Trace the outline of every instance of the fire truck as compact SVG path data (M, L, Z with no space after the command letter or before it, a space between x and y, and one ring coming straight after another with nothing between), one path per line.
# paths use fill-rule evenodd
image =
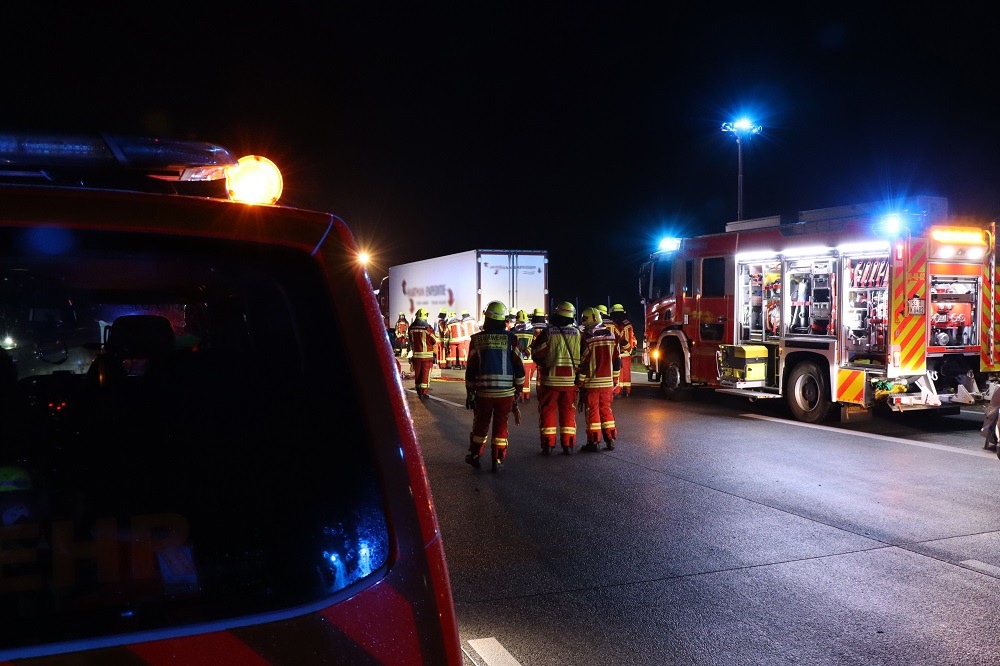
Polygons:
M882 403L893 411L934 410L955 414L963 405L989 400L1000 372L1000 339L994 321L998 307L994 253L995 223L950 217L946 198L916 196L893 207L878 203L858 204L734 222L722 233L666 241L640 268L640 293L645 315L643 354L650 380L657 381L667 398L679 399L698 386L757 399L785 399L795 419L820 423L840 408L840 418L869 411Z

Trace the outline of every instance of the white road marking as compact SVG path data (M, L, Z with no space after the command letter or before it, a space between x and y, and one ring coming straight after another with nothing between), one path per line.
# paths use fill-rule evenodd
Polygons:
M460 404L443 398L440 398L430 394L427 394L427 398L433 400L439 401L456 407L464 407L464 404ZM416 393L415 389L407 389L407 392L411 394L416 398Z
M966 560L959 563L959 564L995 577L1000 578L1000 567L992 565L976 560Z
M747 413L740 416L756 419L777 422L785 424L827 431L833 433L843 434L885 441L891 441L904 444L943 451L957 454L988 458L995 458L997 454L984 450L970 450L949 446L870 433L852 431L816 424L811 424L774 417Z
M491 637L489 638L477 639L468 641L469 644L479 655L483 659L486 666L521 666L519 662L501 645L497 639Z

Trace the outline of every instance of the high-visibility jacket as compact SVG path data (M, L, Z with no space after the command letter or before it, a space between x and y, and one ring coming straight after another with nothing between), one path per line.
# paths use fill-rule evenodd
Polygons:
M475 392L476 397L493 398L511 397L522 392L525 379L523 362L518 351L516 337L509 331L493 332L482 331L473 335L470 341L470 351L465 376L466 390Z
M539 384L548 387L574 387L581 353L581 334L579 329L572 325L562 326L550 323L538 336L532 344L532 358L537 364L539 376Z
M408 333L409 346L412 353L412 357L418 359L435 359L435 347L437 339L431 326L424 319L416 319L413 324L409 326Z
M408 322L404 317L400 317L395 324L395 335L398 345L401 346L405 344L407 339L407 333L409 326Z
M465 327L465 333L471 340L471 336L481 331L481 328L478 321L470 315L464 315L462 318L462 322Z
M436 360L443 368L447 360L447 343L446 339L447 333L447 316L441 316L435 321L433 330L438 342Z
M619 341L619 349L621 357L629 357L637 347L637 340L632 323L626 317L617 322L613 322L613 329Z
M456 344L468 338L465 334L465 327L460 318L456 317L448 320L447 325L447 338L452 344Z
M512 331L515 335L517 339L520 352L523 359L530 361L531 357L530 347L535 337L535 331L530 323L520 322L513 327Z
M618 343L614 334L610 329L603 325L597 325L586 330L583 335L580 364L578 369L576 385L586 389L611 388L618 381L621 365Z

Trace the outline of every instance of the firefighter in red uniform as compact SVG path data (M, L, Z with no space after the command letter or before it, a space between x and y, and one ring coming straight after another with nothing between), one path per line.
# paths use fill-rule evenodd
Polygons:
M478 320L472 316L467 310L463 310L461 314L461 319L463 326L464 339L460 351L461 367L466 367L470 346L471 336L481 330Z
M426 398L429 387L430 372L434 362L437 339L431 326L427 321L428 310L421 308L416 311L413 324L408 327L408 339L409 347L412 353L411 364L414 373L415 391L420 399Z
M512 330L517 338L520 353L524 364L525 376L525 382L519 400L523 402L530 402L531 390L531 381L536 369L535 364L531 357L530 347L535 337L535 331L528 317L527 313L523 310L518 310L516 314L516 322Z
M515 335L507 330L505 321L506 307L498 301L491 301L484 312L484 330L473 335L471 340L469 357L465 375L467 394L466 408L475 410L466 462L477 469L481 467L480 458L485 449L488 431L492 421L492 430L490 434L492 471L497 472L501 470L506 456L508 444L508 420L512 409L516 410L515 398L522 390L524 379L524 370ZM519 423L518 412L515 417Z
M465 327L461 320L460 316L454 312L450 312L447 322L447 332L445 338L448 347L447 362L449 368L460 369L464 366L465 356L460 353L464 336Z
M580 401L584 409L587 431L587 443L581 450L598 451L602 432L607 450L614 450L617 436L616 426L611 406L614 388L618 382L621 364L617 341L612 331L602 323L600 313L594 308L586 308L581 315L581 322L584 327L582 338L581 359L576 378L576 385L580 390Z
M557 306L550 319L550 323L540 333L532 345L532 358L537 365L540 432L542 452L547 455L555 448L557 439L561 442L563 453L568 455L573 452L576 442L576 399L578 391L575 383L581 350L581 332L574 324L575 308L570 302L562 302Z
M408 343L407 332L409 327L409 323L406 318L405 313L400 312L395 327L395 345L397 355L405 356L405 352Z
M448 313L446 309L442 308L439 313L434 326L434 333L437 339L436 356L437 362L440 369L447 369L447 355L448 349L446 340L447 328L447 317Z
M621 360L621 369L616 396L620 393L621 397L629 397L632 388L631 371L632 355L637 346L637 339L634 332L634 328L627 316L626 310L622 304L613 304L610 315L613 323L613 329L618 339L619 349Z
M543 309L541 308L535 308L531 317L531 324L533 332L533 339L537 339L540 333L548 327L548 320ZM539 383L537 368L536 366L534 374L535 376L536 394L537 396Z

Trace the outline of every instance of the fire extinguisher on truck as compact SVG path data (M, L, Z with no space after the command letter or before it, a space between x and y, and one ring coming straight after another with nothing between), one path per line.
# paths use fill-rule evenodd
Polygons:
M892 209L882 204L862 204L798 212L791 220L776 216L729 223L725 232L667 241L640 267L640 293L645 315L643 357L649 376L668 398L677 399L698 386L755 399L785 399L794 417L804 422L822 422L836 406L842 418L883 404L894 411L931 410L956 413L962 405L988 401L1000 382L1000 338L994 318L1000 307L996 286L995 223L949 217L946 198L918 197Z

